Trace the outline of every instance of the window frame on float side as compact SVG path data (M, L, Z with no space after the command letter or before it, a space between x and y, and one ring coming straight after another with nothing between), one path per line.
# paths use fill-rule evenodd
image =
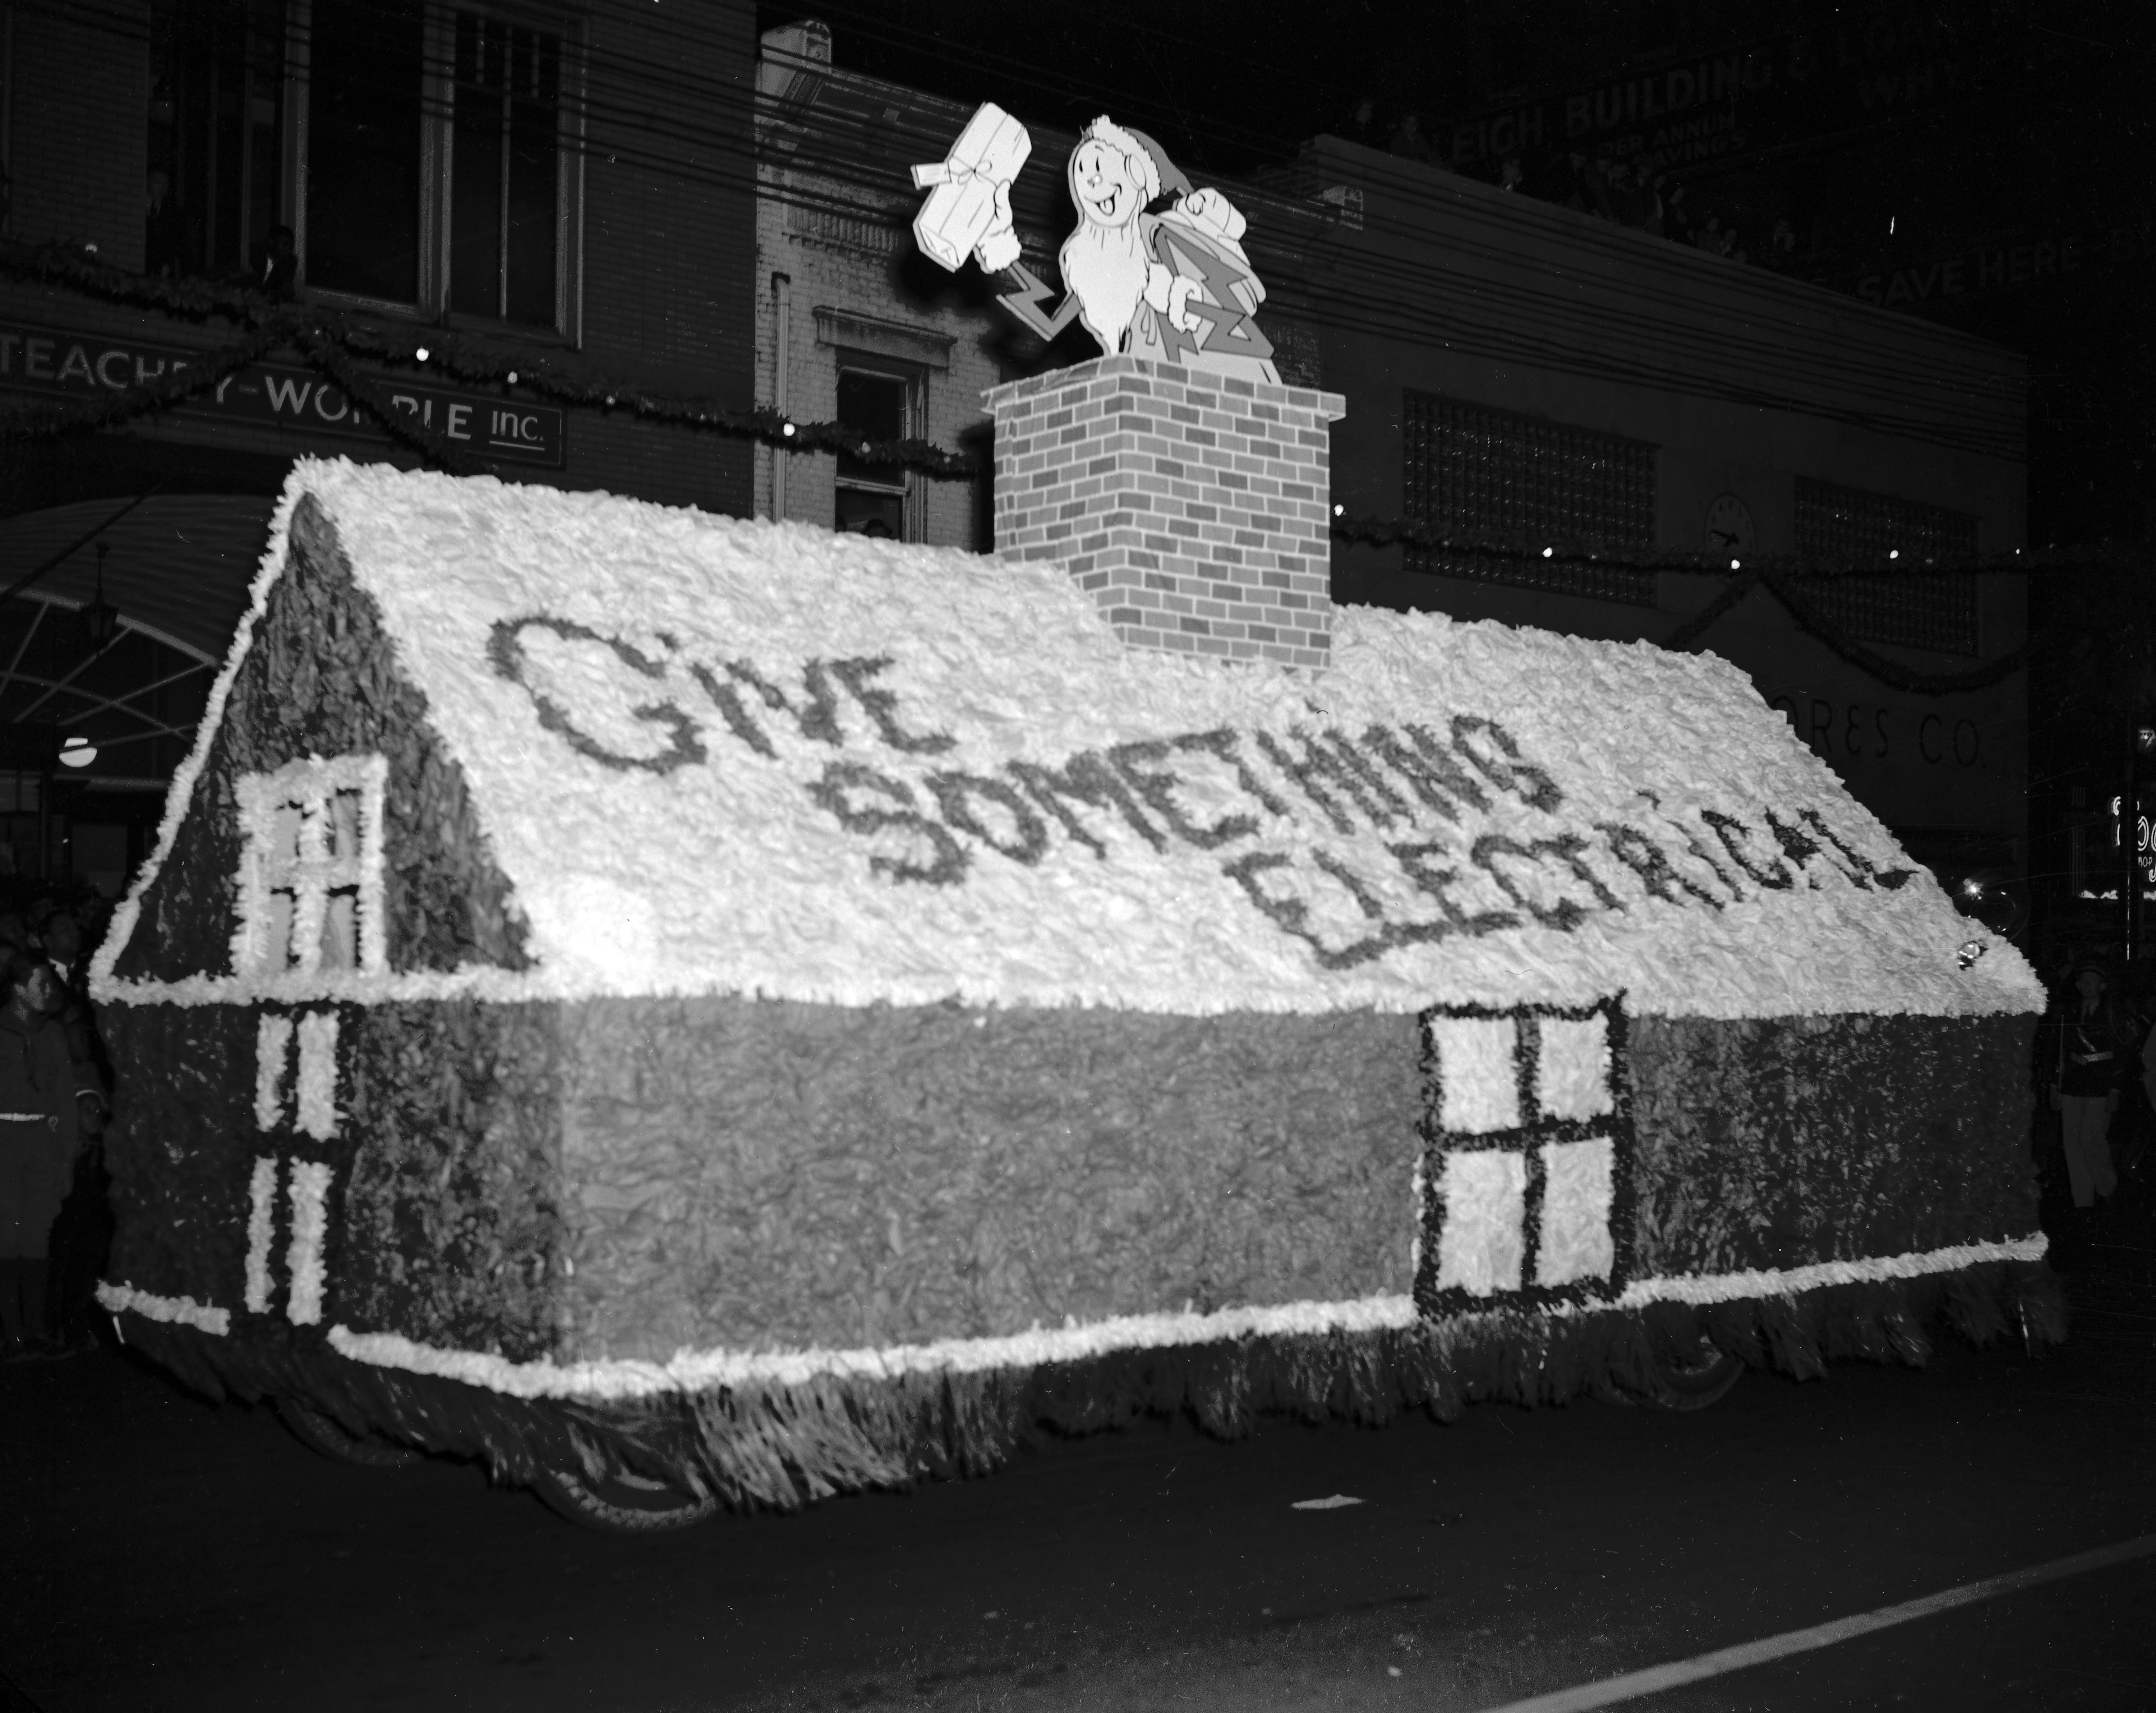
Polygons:
M343 972L378 977L388 969L387 924L384 920L386 759L377 753L296 759L272 772L242 773L234 782L242 844L235 900L239 921L232 946L233 974L256 979ZM349 820L336 812L349 799ZM334 945L337 956L325 960L324 951Z
M903 418L898 439L927 439L928 369L923 363L840 346L834 351L834 420L844 422L838 393L848 373L899 383L904 389ZM835 531L847 532L839 518L840 496L847 491L898 497L902 526L896 539L914 543L924 538L919 477L901 468L889 480L874 474L875 467L848 473L846 456L842 454L836 458L834 478L832 526Z
M309 276L311 173L316 126L312 101L313 19L321 0L287 0L283 121L282 221L293 233L298 262L296 287L311 301L473 330L583 343L587 44L585 20L564 10L489 0L414 0L421 21L420 87L411 105L418 135L414 295L410 299L318 284ZM548 322L516 321L452 309L458 26L460 15L552 38L558 46L558 88L555 95L553 310Z

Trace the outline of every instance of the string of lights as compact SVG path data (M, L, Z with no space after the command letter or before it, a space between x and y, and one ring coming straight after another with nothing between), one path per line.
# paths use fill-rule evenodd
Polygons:
M239 336L162 377L65 404L34 406L0 415L0 437L23 439L92 431L184 403L278 349L293 349L399 444L452 473L475 474L490 466L411 413L396 409L366 363L434 372L465 383L521 391L573 408L623 412L657 423L751 437L780 450L834 453L942 480L972 480L985 474L981 461L913 439L868 440L836 423L796 423L768 408L740 411L704 398L661 396L624 382L575 372L547 354L459 338L439 330L380 325L323 307L278 303L244 288L197 280L148 279L121 272L65 245L0 245L0 277L61 286L89 296L192 321L236 323ZM1892 549L1866 558L1835 562L1805 554L1691 552L1435 529L1412 521L1364 517L1335 502L1330 527L1334 540L1373 547L1402 546L1462 558L1715 576L1729 580L1717 597L1662 643L1684 650L1756 587L1774 594L1806 633L1890 686L1922 695L1972 690L1999 681L2027 664L2025 649L1962 673L1919 673L1863 646L1806 599L1802 586L1823 580L2037 572L2120 564L2128 556L2111 545L1919 559Z
M1673 652L1689 652L1721 618L1757 589L1764 589L1779 601L1799 628L1840 657L1894 689L1920 695L1943 695L1974 691L2002 681L2028 664L2030 652L2026 644L1979 666L1957 672L1922 673L1870 649L1828 618L1784 577L1756 567L1732 578L1712 603L1681 624L1658 645Z
M1748 551L1733 553L1629 548L1602 543L1433 528L1404 520L1380 520L1354 514L1336 501L1331 532L1335 538L1370 546L1401 546L1445 555L1508 560L1538 560L1558 566L1592 566L1604 569L1680 572L1742 578L1763 574L1779 578L1817 579L1932 577L2005 572L2026 573L2127 563L2132 555L2112 544L1922 557L1890 548L1871 556L1833 561L1815 555Z
M771 408L734 409L710 398L659 394L626 381L583 374L545 353L467 339L433 328L381 326L327 307L280 305L251 290L203 282L141 278L104 265L77 251L57 245L0 247L0 277L64 287L105 301L155 310L198 322L218 319L244 328L239 337L161 378L62 405L41 405L0 414L0 435L20 439L91 430L180 404L280 346L294 346L395 439L464 473L490 467L405 412L394 409L357 361L436 372L466 384L512 389L562 405L629 414L649 421L753 438L779 450L834 453L942 479L968 479L983 474L978 460L916 439L875 441L836 422L797 422Z
M1414 205L1432 195L1430 176L1407 163L1376 156L1364 162L1375 195L1362 217L1367 230L1347 265L1322 255L1317 229L1338 214L1250 184L1235 191L1263 213L1253 239L1279 305L1291 311L1322 301L1328 321L1343 329L1402 337L1503 361L1553 360L1614 381L1643 380L1743 405L1804 408L1887 434L1916 434L2002 456L2019 456L2012 430L1939 416L1940 352L1909 364L1889 350L1867 348L1851 359L1874 408L1853 412L1820 396L1820 383L1838 378L1831 359L1735 382L1715 343L1736 336L1684 319L1681 342L1698 361L1683 377L1625 361L1608 349L1567 281L1511 280L1496 303L1476 271L1391 253L1421 232ZM906 160L931 157L949 141L933 110L948 104L931 95L884 117L819 110L810 121L796 103L757 90L753 124L703 98L685 56L674 62L620 46L603 33L579 42L576 55L582 69L555 145L566 155L788 206L816 207L825 200L793 170L814 156L810 178L827 180L870 203L906 200ZM1080 86L1015 61L996 68L996 84L1061 105ZM95 5L85 8L118 36L139 38L144 26L137 13ZM772 150L769 136L780 130L811 146L806 156ZM656 13L639 27L663 34L679 23ZM420 103L437 121L447 114L434 95ZM1523 309L1532 310L1532 336L1517 331ZM864 206L854 213L871 218L889 210ZM429 61L438 80L452 68ZM1590 233L1620 244L1630 234ZM1086 99L1114 104L1105 90Z
M723 104L710 103L688 69L692 55L672 61L619 46L600 36L581 41L576 53L583 70L556 146L566 154L793 206L814 206L819 198L793 182L797 158L777 158L757 135L778 129L819 136L834 148L815 158L814 173L874 201L906 195L906 160L930 157L949 142L933 112L906 107L896 120L819 110L804 129L798 105L757 90L754 126L738 122ZM1613 361L1593 332L1569 326L1580 306L1558 282L1541 297L1532 279L1507 285L1505 314L1479 314L1489 284L1473 273L1387 254L1385 244L1358 245L1353 269L1299 287L1291 277L1327 213L1246 184L1236 193L1267 204L1257 238L1278 302L1321 298L1332 321L1506 360L1532 360L1562 350L1567 363L1619 381L1644 377L1639 368ZM1886 410L1843 418L1885 433L1943 432L1935 413L1896 415L1896 403L1936 403L1940 353L1904 366L1891 351L1866 350L1859 364L1867 396L1883 400ZM1686 389L1748 405L1780 405L1815 393L1824 372L1814 358L1782 384L1735 389L1722 380L1714 342L1731 336L1686 319L1683 341L1702 360ZM1364 162L1378 193L1363 216L1370 239L1412 238L1419 229L1412 204L1431 195L1430 176L1406 162L1377 156ZM1061 106L1083 86L1014 59L995 68L995 84ZM121 38L141 38L143 25L136 13L105 9L104 27ZM2016 456L2017 449L1949 423L1974 449ZM1524 341L1507 331L1526 304L1545 336ZM1189 114L1177 131L1227 136L1219 121ZM654 13L639 27L663 35L679 23ZM1116 91L1097 88L1084 102L1113 105ZM1269 244L1263 228L1294 226L1273 235L1286 244ZM907 90L934 108L945 100ZM429 61L439 78L451 68Z
M147 278L111 268L69 245L0 244L0 278L63 287L106 302L151 310L198 323L221 320L243 329L239 337L159 379L64 405L33 407L0 417L5 432L20 437L95 428L182 403L280 346L296 346L316 367L338 367L331 378L390 431L414 427L408 414L388 407L357 361L430 371L468 384L495 386L572 407L624 412L670 423L754 437L779 450L834 453L945 480L973 480L984 473L979 460L915 439L872 440L835 422L798 422L766 407L742 411L707 398L658 394L627 381L589 375L543 351L462 337L439 328L379 323L329 308L280 303L247 288L201 280ZM1798 554L1688 552L1432 528L1408 520L1368 518L1335 503L1331 531L1336 538L1375 547L1399 545L1450 554L1724 576L1757 571L1801 578L2039 572L2119 562L2126 555L2109 544L1917 559L1893 549L1871 557L1839 562ZM451 465L470 454L421 428L405 438Z
M1916 671L1867 648L1827 618L1785 579L1763 570L1758 573L1758 582L1780 602L1799 627L1844 659L1892 689L1920 695L1943 695L1978 690L2002 681L2027 665L2030 653L2026 643L1990 662L1958 672L1927 673Z

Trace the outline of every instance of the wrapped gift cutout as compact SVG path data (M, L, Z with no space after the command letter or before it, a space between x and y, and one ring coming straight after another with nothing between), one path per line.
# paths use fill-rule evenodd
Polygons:
M1425 1314L1513 1302L1606 1300L1623 1288L1630 1260L1631 1131L1622 1010L1614 998L1589 1007L1437 1008L1422 1016L1425 1096L1414 1293Z

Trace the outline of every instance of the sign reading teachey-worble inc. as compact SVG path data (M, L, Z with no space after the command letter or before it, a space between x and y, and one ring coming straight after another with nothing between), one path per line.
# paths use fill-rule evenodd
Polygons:
M43 394L84 395L122 391L184 370L203 354L180 347L18 324L0 323L0 387ZM563 413L555 408L383 376L380 386L391 406L482 458L561 468L566 460ZM278 428L383 440L382 426L312 370L265 362L245 367L177 408L185 415L272 425Z
M1322 969L1349 969L1407 946L1532 926L1565 931L1644 898L1717 912L1753 895L1819 886L1829 876L1861 890L1899 890L1913 871L1876 867L1811 806L1753 822L1707 803L1601 819L1579 814L1553 777L1499 721L1473 711L1439 710L1397 725L1188 731L1057 756L1005 758L990 772L936 765L958 741L884 683L892 657L812 659L783 669L745 659L699 659L667 635L642 646L564 618L540 613L496 622L487 648L493 672L527 695L540 725L577 754L617 774L681 775L768 766L783 770L860 845L867 869L893 885L963 886L983 859L1030 866L1082 849L1096 861L1199 859L1216 864L1264 920L1305 944Z

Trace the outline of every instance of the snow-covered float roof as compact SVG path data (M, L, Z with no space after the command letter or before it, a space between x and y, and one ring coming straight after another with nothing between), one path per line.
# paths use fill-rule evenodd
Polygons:
M1734 1017L1860 1011L1952 1014L2040 1009L2042 996L2025 961L1968 921L1732 667L1719 659L1429 615L1345 608L1334 615L1332 667L1321 674L1126 649L1064 570L584 494L309 459L291 474L246 620L173 795L162 838L100 961L106 998L151 999L171 990L112 979L112 962L165 856L281 565L294 505L308 494L321 505L468 787L528 925L533 970L323 978L351 998L464 990L507 998L723 992L819 1002L1096 1005L1180 1013L1586 1002L1621 991L1635 1013ZM244 999L244 982L212 977L186 998ZM1971 938L1991 942L1968 969L1956 954Z

